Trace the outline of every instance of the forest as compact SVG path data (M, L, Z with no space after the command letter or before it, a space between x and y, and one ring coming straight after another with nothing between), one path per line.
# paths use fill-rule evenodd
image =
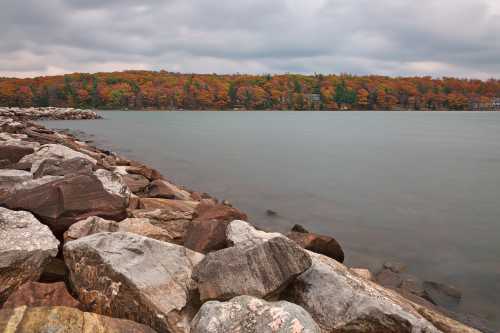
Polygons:
M83 73L20 79L16 78L0 78L0 106L35 107L47 107L45 106L103 109L139 110L358 110L485 110L500 109L500 80L492 79L486 81L469 79L420 77L357 76L347 74L335 75L298 75L294 74L266 75L249 75L185 74L162 71L128 71L89 74Z

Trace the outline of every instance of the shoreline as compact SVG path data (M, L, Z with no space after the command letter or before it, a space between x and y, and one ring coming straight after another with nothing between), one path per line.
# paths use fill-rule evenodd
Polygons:
M250 225L233 220L248 220L245 213L206 194L189 190L171 183L154 169L139 162L128 160L109 151L104 151L80 141L75 136L48 129L30 120L51 119L98 119L99 115L92 111L83 118L71 118L82 111L52 109L43 111L19 109L9 114L15 118L7 118L4 110L0 109L3 146L9 147L3 155L13 159L3 163L1 205L13 211L28 211L50 229L60 243L64 243L64 262L59 248L58 263L71 271L58 279L65 282L87 311L139 321L159 331L188 332L161 320L150 318L151 313L161 312L159 308L151 309L150 299L137 314L123 315L123 308L103 304L113 302L113 297L105 295L103 299L90 297L96 292L106 294L99 281L85 282L83 276L91 281L97 271L79 271L79 266L90 259L79 252L76 243L89 250L96 251L94 260L106 260L100 250L101 242L121 245L130 233L155 240L151 246L167 250L162 243L175 244L175 250L189 251L189 259L197 262L187 271L185 266L178 268L189 275L194 274L194 281L187 281L199 287L186 286L184 292L201 292L201 299L229 301L225 295L231 289L235 296L248 294L214 279L218 274L209 269L219 261L209 262L217 255L238 249L238 257L248 255L249 248L264 259L277 255L280 263L291 270L286 278L274 276L278 281L256 281L265 287L263 292L259 288L258 299L289 301L308 310L313 320L308 317L299 322L316 331L315 322L323 330L334 329L341 316L335 293L344 292L352 298L372 302L374 307L386 315L398 315L405 319L404 324L396 320L388 325L408 325L419 332L427 329L437 332L477 332L439 314L448 312L425 299L422 289L412 292L414 284L407 289L401 288L403 268L397 264L387 264L377 276L366 270L349 269L341 264L344 255L341 247L332 237L311 233L297 225L289 234L282 245L295 255L273 252L266 246L273 239L285 236L257 230ZM299 287L301 278L307 283L315 283L330 296L334 308L317 309L315 301L319 294L306 295ZM203 323L204 304L201 310L192 299L185 299L183 307L194 307L199 315L175 314L178 323L188 320L195 332L205 332L195 323ZM354 303L349 308L349 315L362 323L366 320L386 325ZM26 282L38 280L36 273L28 278L15 282L7 292L9 297ZM311 278L318 266L331 279L330 284ZM332 281L349 280L342 290L332 290L332 294L328 294ZM130 300L134 296L152 297L145 291L140 289L122 296ZM375 284L374 279L380 284L380 273L386 280L386 286L397 290L410 301L390 290ZM266 260L255 261L256 268L266 270ZM100 273L114 279L109 271L120 268L112 266ZM448 290L447 294L454 302L457 298L457 292ZM38 274L43 276L47 263L41 263ZM147 271L155 263L144 263L141 267ZM371 298L368 290L376 294L378 301ZM333 320L328 313L336 313L339 317ZM315 296L309 303L306 296ZM134 242L147 240L131 238ZM191 270L200 265L195 274ZM136 254L145 249L134 249ZM239 285L236 276L233 284ZM310 254L302 249L318 253ZM171 316L169 311L161 315ZM144 260L139 254L137 260ZM139 288L135 285L128 288Z

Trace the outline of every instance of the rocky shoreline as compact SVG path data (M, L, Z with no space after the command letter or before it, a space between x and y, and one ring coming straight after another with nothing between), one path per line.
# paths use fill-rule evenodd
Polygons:
M96 112L89 110L66 108L48 107L34 108L0 107L0 116L11 118L22 121L35 120L83 120L102 119Z
M453 302L458 294L441 286L413 284L399 264L387 264L376 276L367 270L349 268L343 265L344 251L333 237L311 233L298 225L287 235L259 230L250 224L246 215L226 202L220 202L209 195L175 185L153 168L91 146L70 135L48 129L30 120L39 119L97 119L97 115L76 116L77 111L44 110L0 109L0 281L0 332L168 332L177 333L274 332L307 333L346 332L481 332L449 317L449 313L438 306L443 295Z

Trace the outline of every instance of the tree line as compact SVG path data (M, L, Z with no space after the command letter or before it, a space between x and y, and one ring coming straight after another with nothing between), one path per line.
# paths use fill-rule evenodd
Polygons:
M148 109L183 110L393 110L451 110L490 109L495 108L500 101L500 80L491 79L486 81L469 79L420 77L402 77L338 75L299 75L293 74L271 75L248 75L184 74L161 71L124 71L92 74L82 73L21 79L17 78L0 78L0 106L35 107L45 107L49 106L82 108L139 110Z

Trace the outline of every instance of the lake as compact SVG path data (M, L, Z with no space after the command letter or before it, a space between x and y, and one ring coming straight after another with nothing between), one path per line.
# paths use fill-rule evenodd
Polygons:
M95 144L149 164L159 170L172 181L229 201L249 214L252 223L284 232L298 222L314 232L333 235L345 249L347 265L378 270L384 261L400 261L407 264L409 271L421 278L453 284L463 291L463 298L459 311L480 315L493 322L493 327L500 328L500 113L465 112L153 112L102 112L105 119L101 121L55 121L45 122L49 127L81 130L92 136ZM277 218L265 215L268 208L278 213Z

